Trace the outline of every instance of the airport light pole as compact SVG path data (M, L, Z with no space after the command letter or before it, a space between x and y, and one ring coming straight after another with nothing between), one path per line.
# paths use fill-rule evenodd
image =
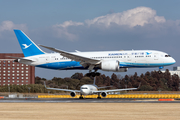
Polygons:
M9 96L10 94L10 86L8 86L9 92Z
M127 83L125 86L126 90L127 88ZM126 92L127 94L127 89Z
M157 90L159 91L159 95L161 91L161 90L162 89Z
M30 91L31 87L28 87L28 91L30 94Z
M29 95L31 87L28 87L28 94L29 98L31 96Z

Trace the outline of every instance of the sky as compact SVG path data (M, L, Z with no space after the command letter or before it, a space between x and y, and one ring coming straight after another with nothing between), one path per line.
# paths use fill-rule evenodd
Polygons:
M35 43L54 47L63 50L71 52L76 50L83 51L97 51L134 50L157 50L165 52L171 55L176 60L176 64L163 69L171 69L175 66L179 66L180 64L179 48L180 44L180 13L179 0L122 0L49 0L18 0L14 1L10 0L0 0L0 53L22 53L20 46L13 31L15 29L19 29L24 31ZM77 72L87 73L89 70L79 70L63 71L40 68L36 68L35 75L49 79L56 77L69 77ZM123 76L127 74L132 76L136 71L139 75L147 71L158 70L158 68L133 68L135 69L130 69L125 73L115 73ZM113 72L108 72L98 71L103 74L111 76ZM53 52L44 48L40 48L46 52Z

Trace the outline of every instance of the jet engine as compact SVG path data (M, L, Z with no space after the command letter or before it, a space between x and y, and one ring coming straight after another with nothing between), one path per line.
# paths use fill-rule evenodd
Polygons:
M71 97L75 97L76 95L76 93L74 92L72 92L70 93Z
M119 69L119 61L115 60L109 60L107 61L102 61L101 64L101 69L104 71L118 71Z
M107 95L107 93L106 92L102 92L101 95L102 97L106 97Z

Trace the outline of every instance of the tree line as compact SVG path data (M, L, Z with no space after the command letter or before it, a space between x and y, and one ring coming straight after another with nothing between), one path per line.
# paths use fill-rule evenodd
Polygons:
M140 91L159 91L157 90L166 91L177 91L179 90L179 86L180 80L179 76L175 74L173 75L170 74L168 68L163 74L161 71L157 71L147 72L138 76L136 71L134 75L125 75L124 77L118 74L117 76L114 72L110 77L103 74L99 76L96 76L96 85L100 87L101 86L111 86L113 87L108 89L113 89L132 88L137 88L140 83L140 87L137 89ZM45 90L44 83L45 80L47 86L54 88L71 89L77 90L81 88L79 87L84 84L93 84L94 78L92 77L87 77L86 74L84 75L81 73L76 73L71 76L72 77L66 78L62 78L54 77L52 80L48 80L44 78L36 77L35 78L35 84L25 85L19 85L1 86L0 88L0 92L8 92L10 88L11 93L12 92L29 93L27 92L36 93L47 93L48 91L46 88ZM49 91L50 93L59 92L61 91L52 91L53 90Z

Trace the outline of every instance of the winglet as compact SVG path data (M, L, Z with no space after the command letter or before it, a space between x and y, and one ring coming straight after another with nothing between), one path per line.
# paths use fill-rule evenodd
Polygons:
M80 52L81 51L75 50L76 52Z
M30 61L31 62L35 62L37 60L23 58L19 57L9 56L5 56L7 57L15 59L14 61L17 62L19 62L19 60Z
M95 75L93 85L97 85L95 84L96 80L96 77Z

